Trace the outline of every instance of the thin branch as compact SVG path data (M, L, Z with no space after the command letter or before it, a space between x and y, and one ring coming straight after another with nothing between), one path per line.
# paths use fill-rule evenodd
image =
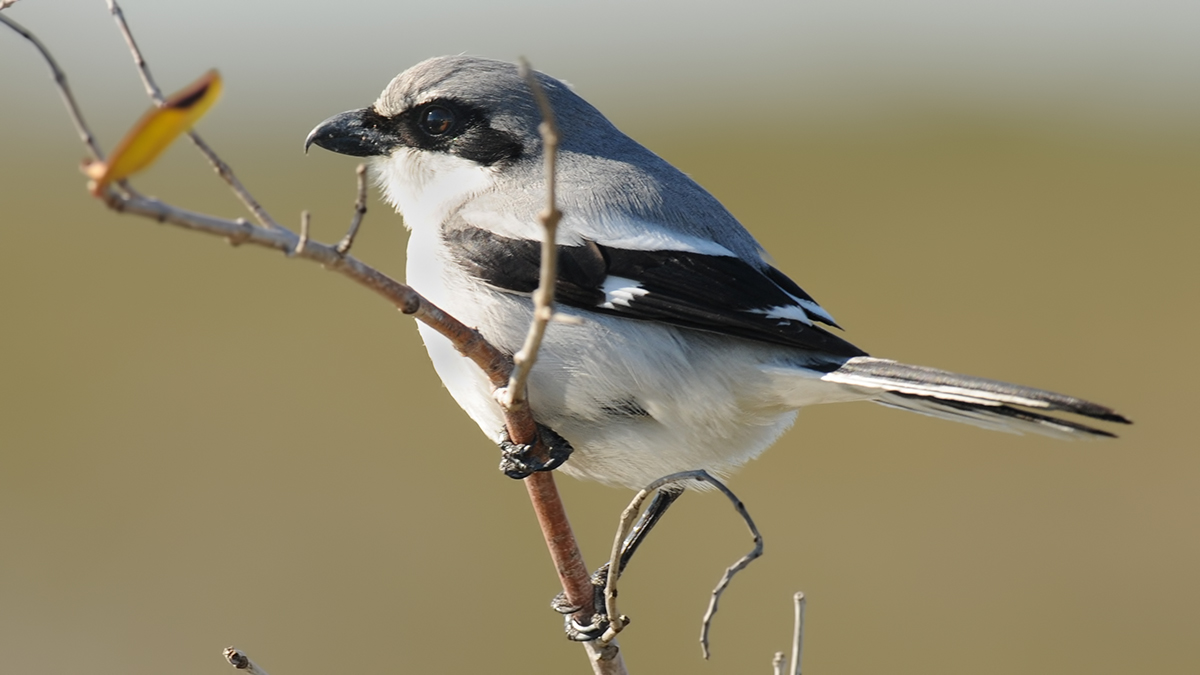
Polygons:
M797 592L794 596L794 621L792 647L792 675L801 675L804 626L805 618L806 600L804 592Z
M461 352L486 372L494 383L507 381L510 364L508 357L491 346L475 331L452 317L407 286L351 256L340 256L335 247L310 240L297 252L302 237L284 228L268 229L254 225L242 219L236 221L219 218L174 207L156 199L135 195L121 195L110 190L101 195L106 204L115 211L146 217L161 223L168 223L190 230L223 237L233 245L249 244L277 250L291 256L318 262L328 269L338 272L387 299L404 313L414 316L451 340Z
M612 549L610 553L605 590L605 612L609 627L598 641L606 643L620 633L628 623L628 618L618 613L616 600L617 594L616 587L620 577L620 557L624 542L629 535L645 500L661 486L676 482L678 473L658 479L638 492L621 514Z
M773 658L772 664L773 666L773 675L786 675L787 661L786 655L782 652L776 652Z
M231 167L221 159L193 129L187 133L189 138L209 162L216 172L230 187L235 194L260 224L264 227L282 229L280 225L275 221L249 192L235 175ZM162 107L164 100L161 90L156 83L125 19L123 11L115 0L107 0L108 6L118 27L126 42L148 95L156 106Z
M582 643L593 666L594 675L629 675L625 666L616 641L611 641L605 645L600 645L597 640Z
M520 63L521 72L538 106L543 119L539 127L543 142L545 181L547 188L546 206L538 216L544 230L541 251L539 285L533 295L534 303L533 319L523 346L514 356L514 368L501 401L506 408L525 405L527 397L527 382L546 330L552 318L558 259L556 240L557 225L562 215L556 204L556 166L559 135L553 111L546 95L527 61L522 59Z
M227 661L236 669L244 671L249 675L268 675L265 671L256 664L243 652L232 646L223 649L223 654Z
M367 210L366 199L367 195L366 172L366 164L360 164L356 167L357 187L357 195L354 207L354 214L348 232L335 247L340 255L346 255L349 251L353 244L359 228Z
M721 596L735 574L742 570L751 562L762 555L763 549L763 542L762 537L744 505L739 498L722 483L709 476L707 480L714 485L732 502L735 509L743 518L753 537L754 547L750 552L743 556L725 571L717 585L712 592L709 604L702 621L700 640L703 655L706 660L710 657L708 637L712 619L716 614Z
M67 82L67 78L65 74L44 44L32 33L16 22L0 14L0 22L8 26L17 33L31 42L40 53L52 72L53 79L78 135L89 151L92 161L104 161L104 155L85 121Z
M164 100L161 90L155 82L149 71L148 65L141 52L128 25L121 7L113 0L108 0L108 6L134 60L135 66L146 90L148 97L157 105L161 105Z
M754 543L753 549L728 568L712 592L709 605L702 620L700 641L704 658L709 659L708 635L712 619L717 611L720 598L733 576L763 553L763 539L742 501L725 485L705 471L697 470L676 473L657 479L637 493L626 509L622 512L610 555L605 594L605 607L609 628L597 641L605 644L619 633L629 621L618 613L616 603L617 591L616 587L620 573L619 564L622 547L647 497L666 485L681 484L691 481L701 481L711 484L725 495L745 522L752 535Z
M309 210L303 210L301 213L301 229L299 239L293 251L294 256L303 254L309 240L311 219Z
M569 604L580 609L573 615L581 618L583 622L589 622L595 613L594 592L588 569L580 552L558 492L552 472L535 472L523 481L527 489L542 532ZM609 640L602 644L597 641L583 642L595 675L626 675L627 671L614 640Z
M18 2L20 0L0 0L0 11L4 10Z

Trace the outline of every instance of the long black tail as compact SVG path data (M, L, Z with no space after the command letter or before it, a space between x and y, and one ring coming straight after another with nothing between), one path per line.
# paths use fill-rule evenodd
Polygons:
M1067 412L1103 421L1129 424L1130 420L1107 407L1081 399L1043 390L872 357L855 357L822 376L822 380L844 384L860 390L877 391L871 398L877 403L937 417L1009 432L1030 432L1060 437L1075 438L1091 436L1115 437L1114 433L1048 415L1042 412Z

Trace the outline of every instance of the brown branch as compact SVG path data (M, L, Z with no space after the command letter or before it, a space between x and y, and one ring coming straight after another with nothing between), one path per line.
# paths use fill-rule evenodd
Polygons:
M709 604L702 620L700 641L704 658L710 657L708 636L712 619L717 611L720 598L733 576L763 554L763 540L756 526L741 500L724 484L702 469L676 473L657 479L637 493L622 513L610 553L605 592L605 611L609 626L605 634L596 641L607 645L624 627L629 621L617 611L617 585L620 574L620 558L624 541L629 534L643 503L653 493L665 486L693 481L707 482L724 494L745 522L753 537L754 548L727 569L712 592Z
M168 223L190 230L223 237L233 245L250 244L274 249L294 257L315 261L332 270L339 272L384 297L405 313L413 315L460 344L471 343L473 351L480 351L473 341L485 342L472 330L451 317L407 286L352 257L339 255L335 247L309 240L301 247L301 236L283 228L269 229L254 225L242 219L228 220L175 207L159 200L134 193L124 195L108 190L100 196L108 207L118 212L146 217L161 223ZM507 357L493 349L491 354L479 354L475 362L495 368L494 361L505 362Z

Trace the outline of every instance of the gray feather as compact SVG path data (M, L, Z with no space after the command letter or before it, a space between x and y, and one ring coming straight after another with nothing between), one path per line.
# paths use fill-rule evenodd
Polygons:
M1049 435L1076 437L1080 435L1111 436L1115 434L1032 411L1054 411L1071 413L1095 419L1128 424L1129 420L1107 407L1085 400L1045 390L870 357L857 357L848 360L836 369L823 375L822 380L881 392L871 400L885 405L946 419L965 422L988 428L1015 432L1027 431Z

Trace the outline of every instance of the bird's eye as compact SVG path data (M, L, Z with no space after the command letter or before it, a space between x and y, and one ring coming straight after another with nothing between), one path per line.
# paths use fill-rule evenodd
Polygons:
M454 114L447 108L440 106L430 106L424 110L421 116L421 127L427 133L433 136L438 136L446 133L453 127L455 120Z

